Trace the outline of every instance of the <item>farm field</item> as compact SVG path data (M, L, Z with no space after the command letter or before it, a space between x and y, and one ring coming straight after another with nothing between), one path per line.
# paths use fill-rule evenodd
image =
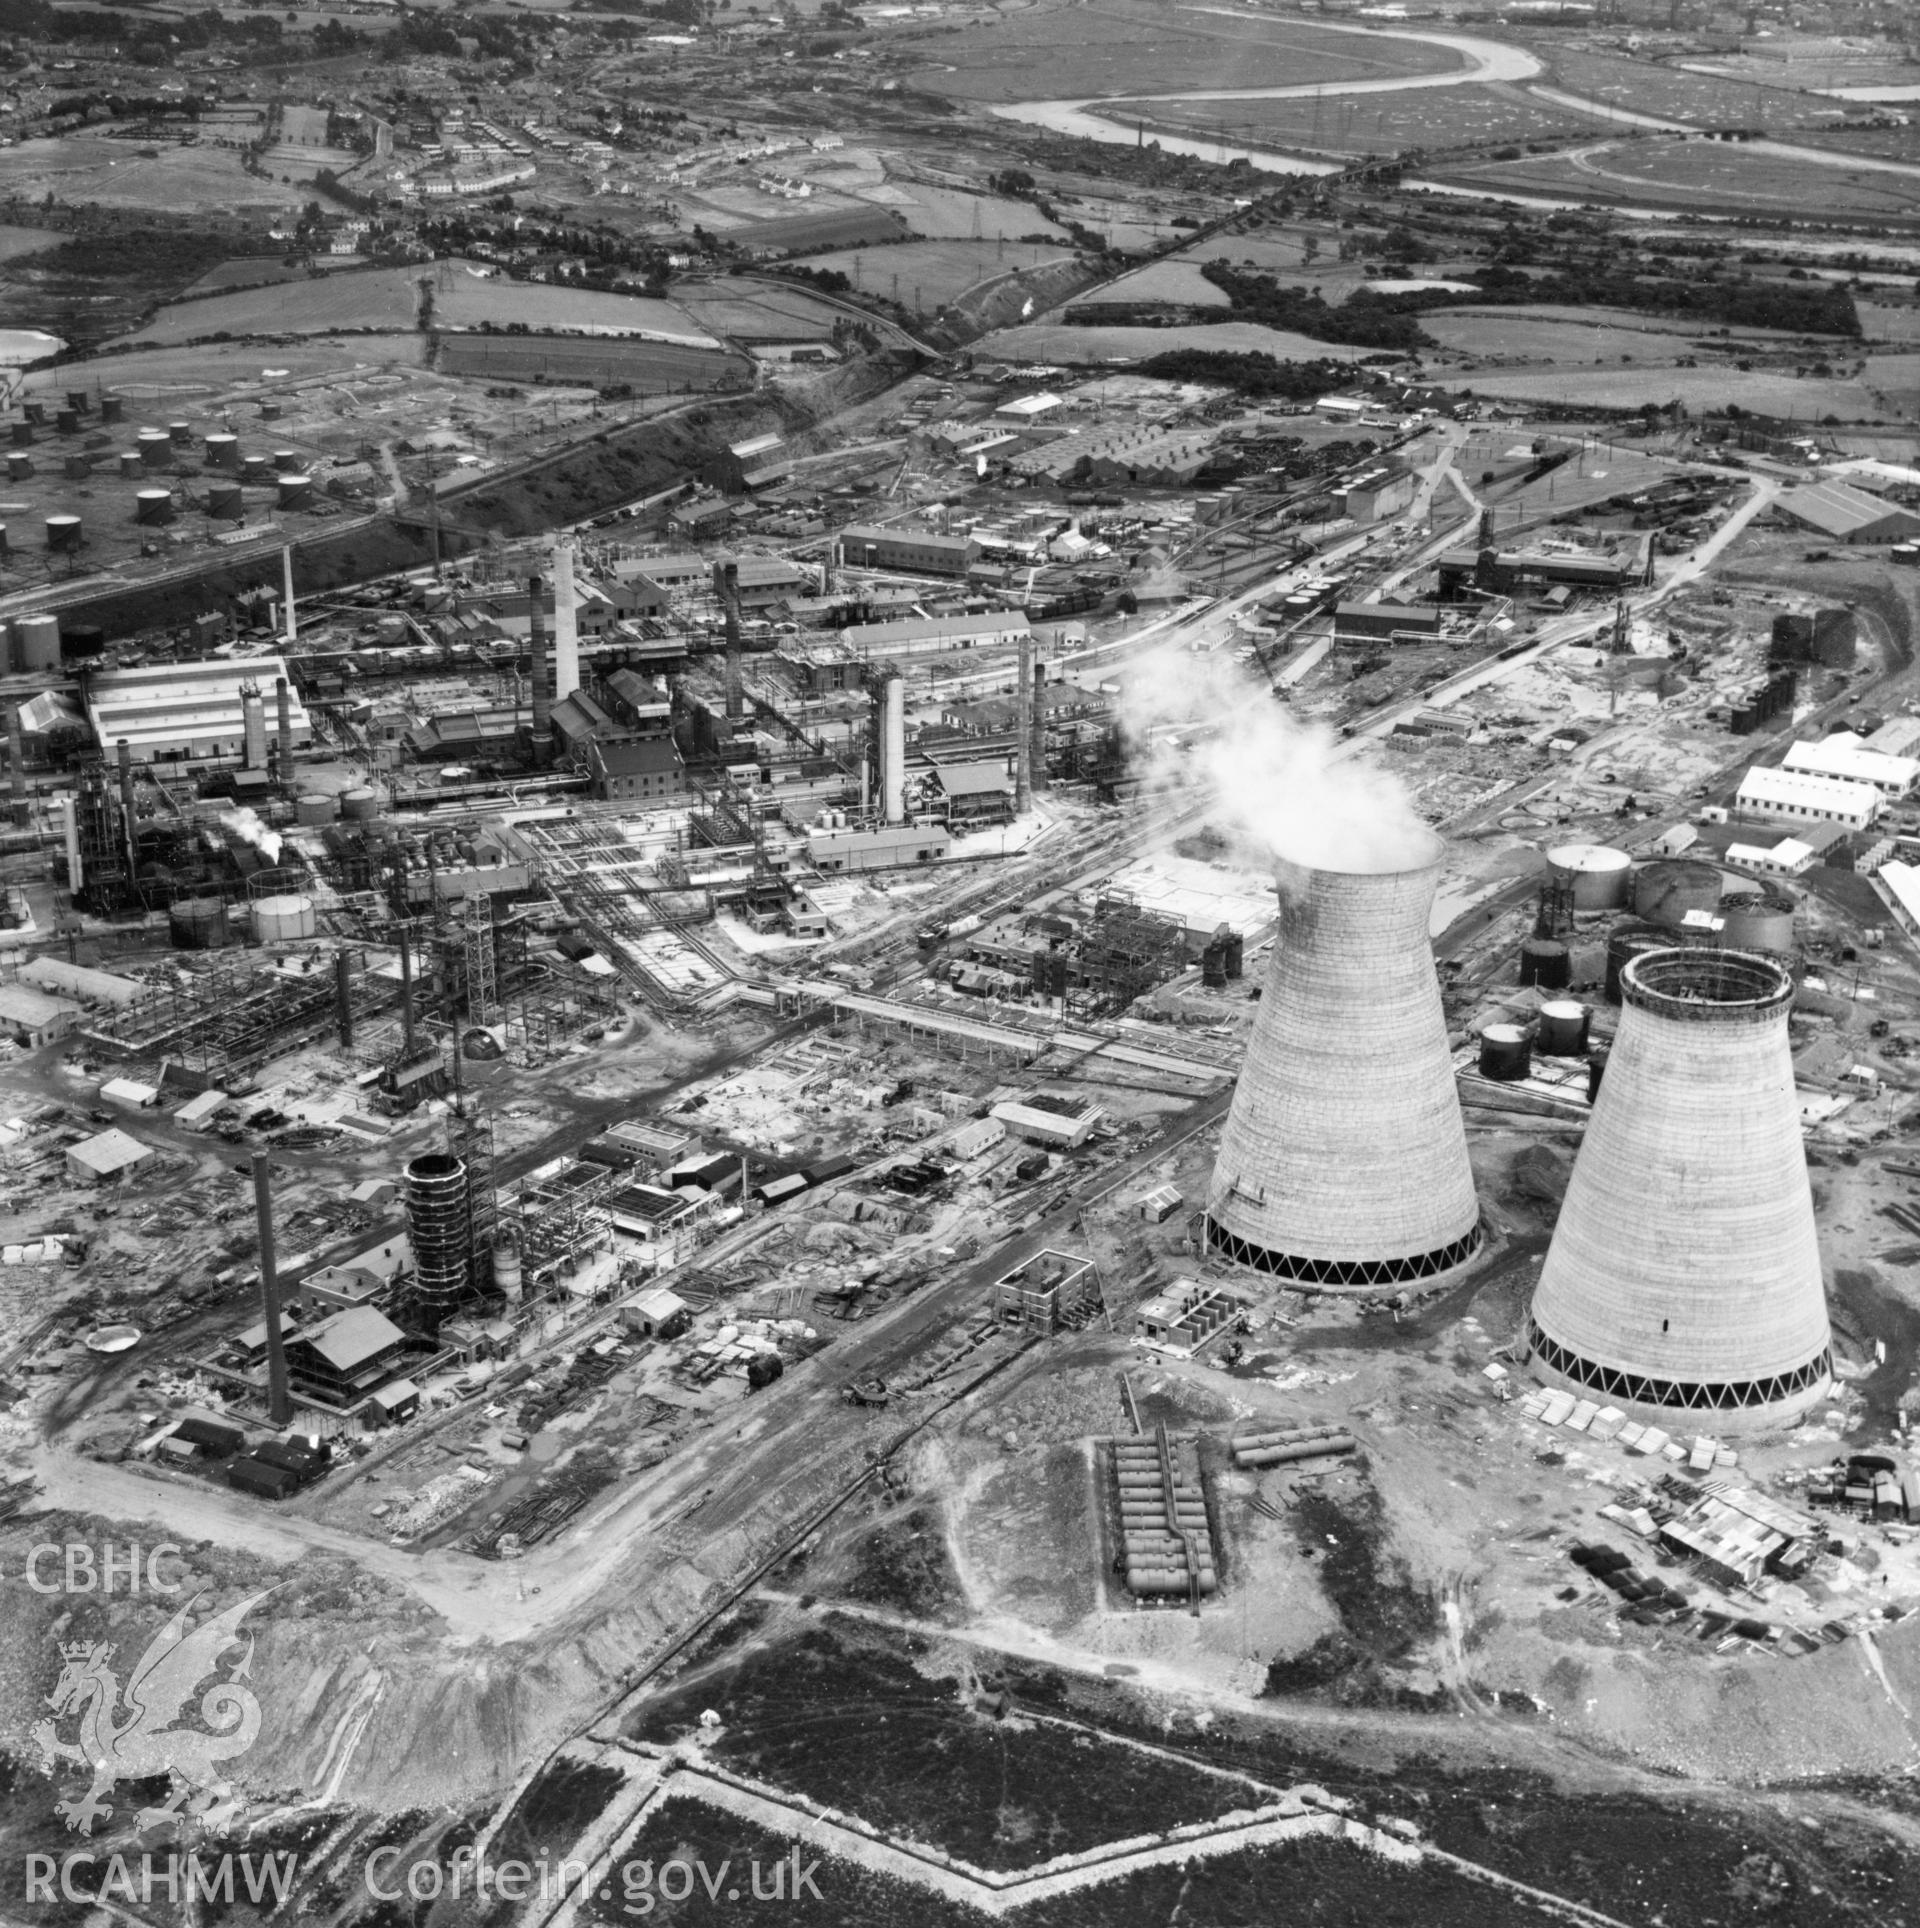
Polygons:
M1231 307L1231 298L1202 275L1200 262L1171 259L1160 261L1126 275L1119 280L1082 298L1103 301L1166 301L1221 308Z
M840 311L796 288L730 278L723 282L689 283L676 294L676 303L700 328L716 336L733 336L757 342L806 341L828 337Z
M930 240L963 239L999 240L1041 234L1065 240L1065 231L1027 202L995 195L975 194L920 182L889 180L875 186L855 189L858 198L898 213L919 237Z
M309 270L305 266L291 265L277 256L237 257L219 264L175 298L184 300L242 289L308 279ZM312 267L326 273L348 272L366 265L355 257L320 256L312 262Z
M1272 145L1337 154L1396 153L1415 146L1430 150L1470 145L1543 140L1592 132L1597 118L1529 98L1512 85L1464 85L1397 95L1389 93L1343 97L1175 102L1119 102L1115 112L1144 119L1149 127L1254 145Z
M890 243L907 236L907 225L896 211L858 202L846 206L737 222L727 230L727 239L743 245L798 252L827 248Z
M1705 126L1765 127L1770 130L1812 129L1833 109L1831 100L1792 91L1789 83L1777 78L1772 86L1750 84L1613 55L1574 51L1555 46L1537 49L1549 63L1553 84L1565 93L1602 102L1620 109Z
M1429 319L1438 320L1451 316L1479 317L1496 327L1506 322L1534 321L1580 325L1588 323L1693 339L1711 334L1723 341L1778 342L1798 339L1789 331L1752 327L1731 328L1722 335L1718 324L1708 325L1696 317L1648 314L1622 308L1565 306L1550 304L1528 305L1522 309L1494 304L1483 307L1466 307L1443 311Z
M46 229L0 225L0 264L59 245L64 237L57 231Z
M100 356L30 377L29 393L43 386L50 395L65 386L102 384L125 395L133 402L214 394L240 387L276 394L283 382L422 365L427 338L411 331L404 333L347 337L337 342L304 342L270 347L234 342L151 348L132 353Z
M90 135L25 140L0 152L0 194L38 201L51 194L56 202L183 212L269 208L297 209L307 198L298 186L245 173L237 151L213 147L151 145Z
M218 334L319 334L338 329L400 330L415 326L419 301L419 269L391 267L316 279L310 278L168 304L146 327L126 339L133 343L183 343Z
M1289 232L1219 234L1194 243L1176 258L1200 262L1224 258L1233 262L1272 272L1283 272L1301 269L1305 266L1303 236ZM1315 274L1319 279L1323 268L1334 264L1316 263Z
M1920 305L1897 306L1856 299L1865 338L1871 341L1884 341L1898 343L1920 343Z
M1649 402L1663 406L1676 401L1694 412L1737 405L1755 413L1808 422L1832 415L1841 423L1912 419L1914 358L1888 358L1908 365L1905 374L1877 359L1859 381L1795 376L1791 371L1657 368L1641 370L1632 368L1495 371L1435 375L1436 384L1451 390L1523 402L1632 409Z
M1739 342L1781 341L1795 338L1748 331L1722 337L1715 329L1697 323L1688 331L1642 323L1641 318L1618 311L1598 311L1591 317L1564 312L1554 318L1535 309L1491 309L1442 310L1421 317L1423 329L1443 346L1478 363L1539 362L1567 365L1630 362L1675 363L1696 347L1709 355L1727 352ZM1825 359L1837 351L1831 339L1806 352L1812 359Z
M673 344L573 336L451 334L441 339L435 366L445 373L490 381L531 382L537 377L552 382L604 387L624 384L643 394L702 390L750 380L750 365L735 355Z
M1224 322L1165 328L1106 326L1078 327L1053 323L1032 323L996 331L974 344L975 353L1010 360L1074 363L1140 360L1177 349L1190 348L1269 353L1279 359L1356 361L1373 351L1318 342L1301 335L1248 323Z
M516 324L549 332L575 331L597 335L651 335L686 346L709 348L720 346L673 303L656 299L472 274L460 262L441 262L434 269L432 318L434 325L456 330L476 328L487 322L498 328Z
M811 258L808 264L845 272L858 288L895 299L917 312L932 313L980 282L1070 257L1071 249L965 241L917 241L874 250L853 250Z
M928 67L913 76L913 85L930 92L984 102L1162 93L1185 89L1311 84L1453 70L1462 63L1448 50L1408 40L1330 32L1290 19L1191 14L1175 18L1162 9L1110 3L1083 8L1040 8L930 43Z

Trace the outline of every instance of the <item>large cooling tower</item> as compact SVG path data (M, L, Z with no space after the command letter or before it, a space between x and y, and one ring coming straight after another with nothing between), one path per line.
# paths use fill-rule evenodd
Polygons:
M1208 1189L1208 1228L1211 1245L1237 1262L1318 1289L1383 1290L1442 1279L1474 1257L1482 1236L1429 935L1429 921L1445 846L1422 829L1397 864L1343 869L1280 863L1281 914L1271 969Z
M1667 948L1635 955L1621 970L1622 1020L1534 1298L1524 1340L1535 1377L1604 1399L1642 1418L1682 1419L1713 1432L1792 1421L1823 1396L1831 1378L1830 1332L1788 1040L1793 984L1788 972L1768 957L1724 950Z

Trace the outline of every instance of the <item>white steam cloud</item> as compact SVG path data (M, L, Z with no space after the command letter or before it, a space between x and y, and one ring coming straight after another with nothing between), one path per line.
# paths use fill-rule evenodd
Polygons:
M252 807L240 806L220 813L219 821L238 839L259 849L269 865L279 864L283 846L280 834L268 827Z
M1205 792L1213 799L1209 822L1234 845L1235 860L1266 871L1279 859L1319 869L1373 873L1417 867L1438 855L1439 843L1395 777L1348 752L1324 726L1302 722L1286 712L1258 672L1249 673L1226 652L1197 655L1170 643L1126 664L1119 714L1135 770L1146 777L1149 793Z

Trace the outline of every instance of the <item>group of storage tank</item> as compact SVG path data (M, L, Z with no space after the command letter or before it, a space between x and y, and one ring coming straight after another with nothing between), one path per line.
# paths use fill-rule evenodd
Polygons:
M1588 1006L1575 999L1554 999L1543 1002L1532 1026L1510 1023L1489 1024L1481 1033L1479 1059L1480 1074L1496 1081L1513 1082L1529 1076L1534 1056L1567 1060L1587 1058L1590 1042L1591 1013Z

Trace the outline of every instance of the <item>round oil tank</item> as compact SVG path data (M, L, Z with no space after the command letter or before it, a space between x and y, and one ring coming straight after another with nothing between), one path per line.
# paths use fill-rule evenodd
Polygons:
M233 941L227 903L218 897L194 897L176 901L169 909L169 930L173 947L181 949L209 949L223 947Z
M339 799L331 794L304 794L295 799L295 822L302 826L313 827L333 823L339 815Z
M1574 1000L1552 1000L1541 1005L1536 1039L1537 1047L1543 1056L1562 1057L1581 1057L1587 1052L1589 1014L1585 1006Z
M303 472L281 472L276 477L279 508L286 509L305 507L310 502L312 485L310 476Z
M117 458L118 471L121 479L131 479L139 474L143 467L142 457L137 450L120 452Z
M23 412L27 421L36 426L44 425L46 418L46 406L43 401L31 400L24 404Z
M302 459L299 451L289 448L272 450L271 459L275 472L295 472L302 470Z
M137 447L143 464L149 468L160 468L166 466L171 456L171 445L165 431L154 429L142 429L137 436Z
M1679 928L1691 912L1715 912L1720 901L1722 881L1718 865L1697 860L1679 859L1650 863L1635 876L1633 884L1633 909L1638 918L1670 928Z
M11 481L28 479L33 473L33 463L31 455L21 450L10 450L7 455L7 477Z
M1650 951L1672 948L1673 940L1670 932L1642 925L1629 925L1616 930L1608 942L1604 994L1609 1002L1618 1003L1620 999L1620 973L1625 964L1635 957Z
M232 468L236 464L238 455L238 439L230 433L218 432L207 435L205 442L205 462L207 466L222 469Z
M85 624L71 624L63 627L59 646L62 655L69 658L94 659L103 653L105 645L105 631L97 625Z
M93 459L88 453L69 453L64 459L64 473L68 479L78 480L87 478L92 473Z
M58 671L61 660L61 628L59 618L51 613L15 618L14 629L17 658L21 672Z
M158 525L172 522L174 510L172 491L157 487L137 490L135 501L137 523Z
M1571 958L1568 946L1556 940L1535 937L1525 940L1519 949L1519 981L1524 986L1536 986L1545 990L1565 989L1571 981Z
M102 397L100 407L101 421L106 424L116 424L122 421L124 414L124 399L116 394L107 394Z
M82 545L83 527L81 518L74 515L55 515L45 519L47 549L62 553L76 553Z
M83 415L88 412L89 398L84 390L67 391L66 400L66 407L77 415Z
M220 482L212 485L208 492L207 513L213 518L238 521L244 517L244 498L241 484L237 482Z
M1481 1034L1478 1071L1485 1077L1499 1081L1512 1081L1526 1078L1531 1068L1531 1046L1524 1029L1516 1024L1489 1025Z
M303 894L282 894L258 898L251 904L255 939L262 945L282 944L313 938L317 933L317 918L313 899Z
M366 821L376 817L379 807L378 793L368 786L346 791L340 798L340 812L347 820Z
M61 408L56 411L55 420L56 432L62 435L73 435L78 433L80 428L80 418L78 412L70 408Z
M170 445L176 448L185 448L191 445L194 438L191 424L184 421L173 421L168 424L166 432Z
M259 405L260 415L263 420L276 420L282 415L282 407L279 402L263 400Z
M10 439L13 446L17 448L30 447L34 441L33 426L29 421L21 420L10 423Z
M262 452L244 455L241 464L241 470L244 480L256 483L263 483L270 479L273 472L272 458Z
M1796 950L1796 905L1789 899L1768 894L1757 894L1723 910L1723 928L1717 941L1726 949L1781 954Z

